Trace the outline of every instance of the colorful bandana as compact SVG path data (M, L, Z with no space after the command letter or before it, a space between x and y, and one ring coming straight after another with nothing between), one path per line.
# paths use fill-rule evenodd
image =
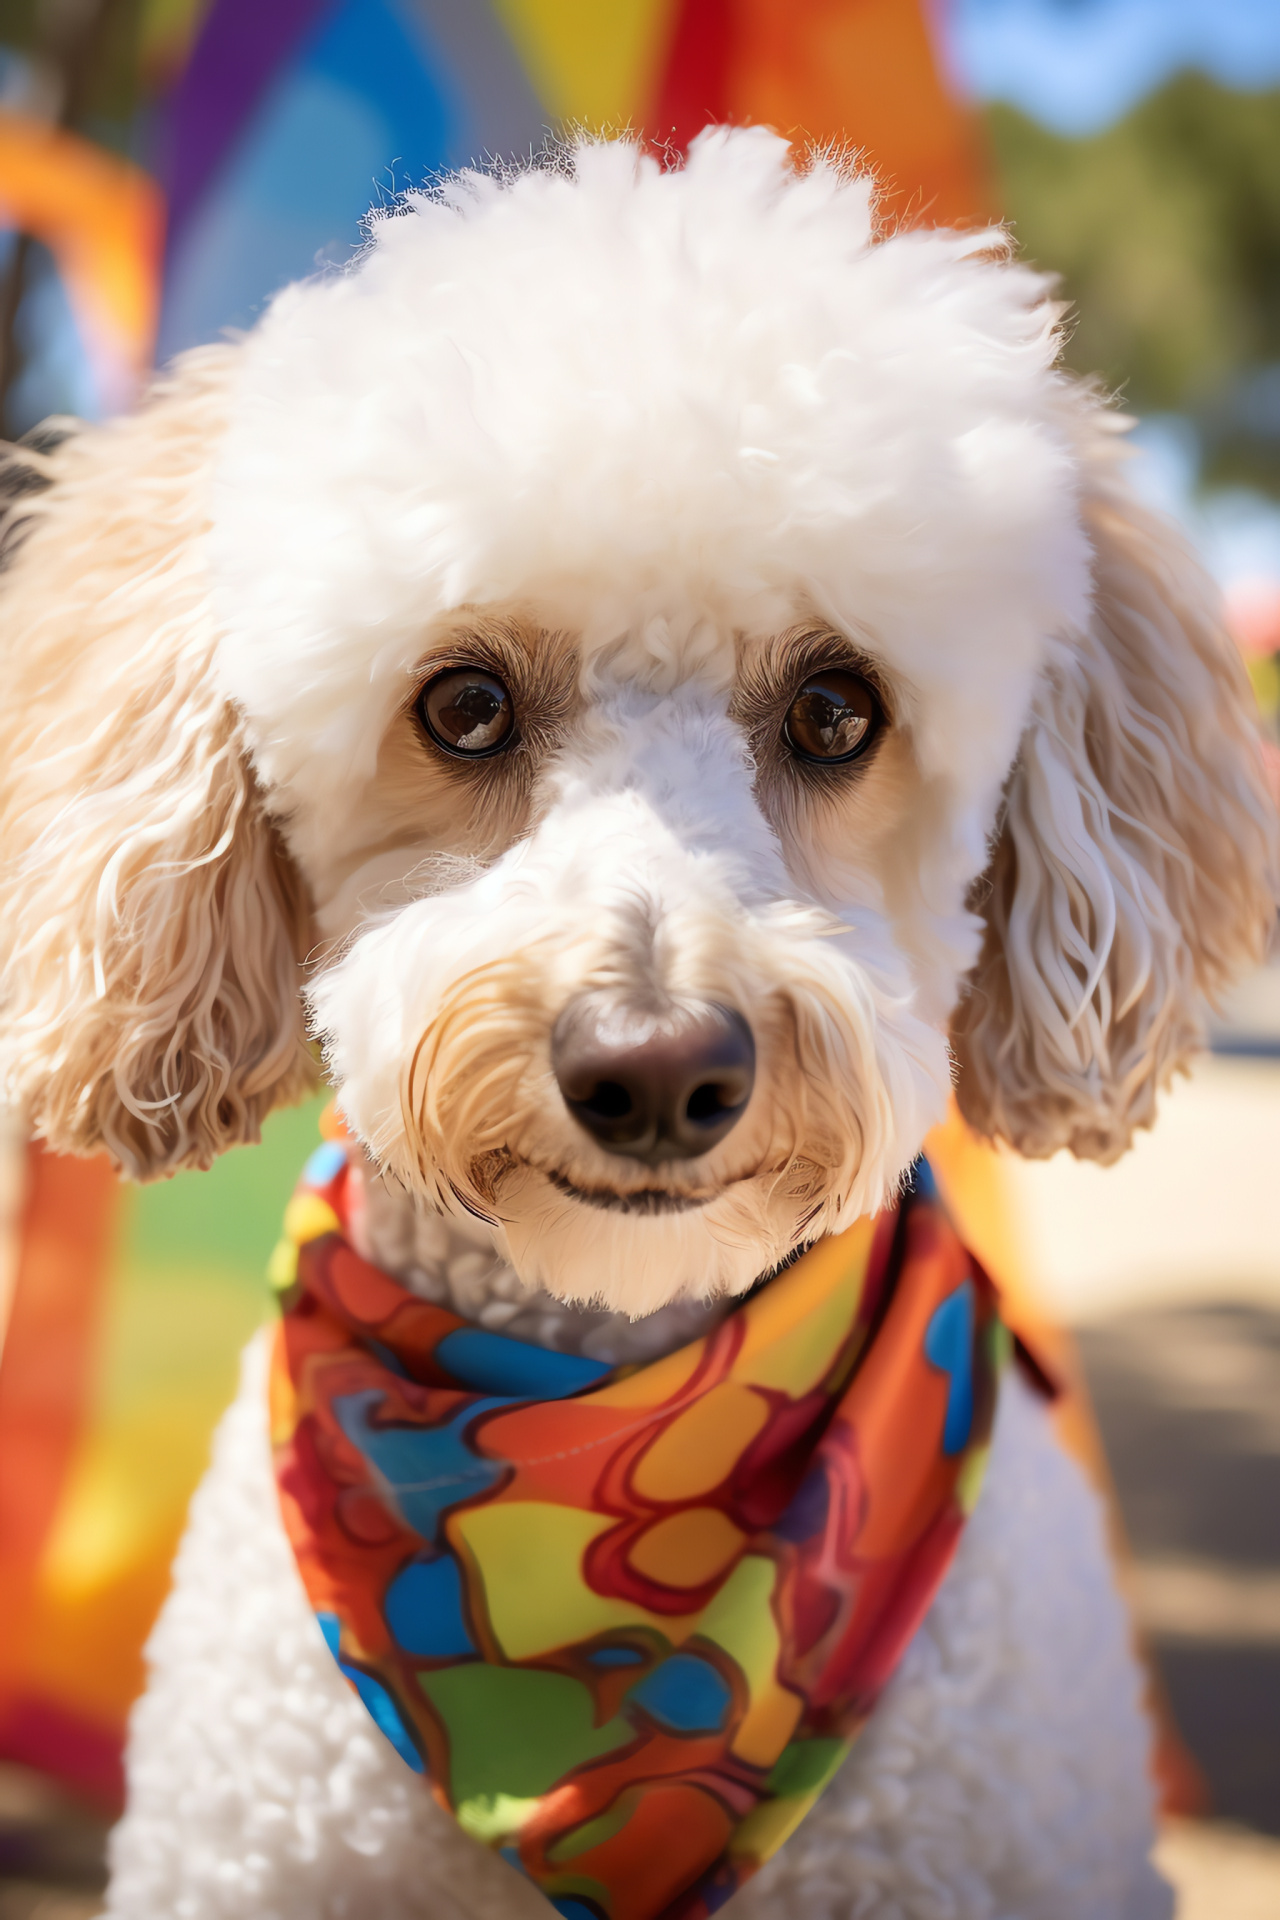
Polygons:
M346 1150L330 1141L308 1163L273 1267L284 1298L271 1388L277 1475L286 1528L330 1649L382 1732L466 1831L530 1877L567 1920L705 1920L784 1842L839 1765L939 1587L981 1480L1005 1339L990 1284L957 1241L923 1161L899 1206L816 1245L693 1343L657 1361L616 1367L489 1333L416 1296L356 1255L345 1233Z

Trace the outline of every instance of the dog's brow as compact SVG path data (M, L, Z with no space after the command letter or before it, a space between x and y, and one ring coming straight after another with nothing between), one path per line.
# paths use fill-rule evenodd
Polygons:
M793 692L801 679L818 668L840 668L857 674L869 682L881 703L887 721L893 725L895 710L894 692L883 671L868 649L850 637L820 623L808 623L788 630L752 648L740 648L738 679L730 704L730 716L746 727L757 724Z
M575 706L577 689L576 646L569 635L514 616L476 618L448 629L419 657L406 706L412 706L425 682L444 668L474 666L493 672L510 687L527 745L541 748L563 724Z
M414 676L420 680L448 665L482 665L497 670L528 670L531 665L554 648L559 638L516 616L480 616L458 621L438 633L420 657Z

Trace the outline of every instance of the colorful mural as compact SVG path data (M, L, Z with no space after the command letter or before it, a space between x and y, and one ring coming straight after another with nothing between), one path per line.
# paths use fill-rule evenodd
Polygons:
M896 208L945 222L987 211L979 150L970 114L947 88L930 29L931 8L914 0L801 0L784 10L757 0L505 0L458 7L447 0L280 0L267 10L248 0L126 0L87 11L82 43L52 48L17 30L31 10L4 0L0 23L0 209L23 245L33 321L37 286L31 243L50 254L66 298L46 293L42 330L46 378L29 378L7 428L19 432L48 409L108 413L129 400L158 340L159 358L251 320L285 282L352 255L369 205L448 168L536 151L555 130L633 128L678 151L708 120L763 121L803 138L863 147L883 172ZM95 31L107 14L125 19L131 71L100 98L74 76L112 51ZM156 300L164 222L163 300ZM25 361L40 357L28 338Z

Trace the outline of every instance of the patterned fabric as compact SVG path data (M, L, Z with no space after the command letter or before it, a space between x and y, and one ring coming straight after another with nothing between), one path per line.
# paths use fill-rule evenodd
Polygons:
M699 1920L715 1911L787 1838L841 1762L937 1589L980 1485L1005 1339L990 1284L958 1243L922 1161L901 1205L821 1243L758 1289L707 1335L656 1362L618 1367L513 1341L424 1302L356 1255L344 1231L346 1148L335 1140L317 1150L292 1201L274 1271L284 1301L273 1370L273 1434L285 1526L330 1649L383 1733L467 1831L532 1879L566 1920Z

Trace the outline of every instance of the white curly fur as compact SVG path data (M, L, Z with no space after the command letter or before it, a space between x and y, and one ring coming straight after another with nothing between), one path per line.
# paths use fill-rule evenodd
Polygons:
M1054 1440L1044 1406L1015 1377L1004 1387L987 1483L945 1586L845 1767L786 1846L733 1903L745 1920L1169 1920L1172 1897L1146 1860L1152 1820L1140 1686L1124 1608L1111 1582L1100 1503ZM129 1813L113 1837L109 1912L126 1920L478 1920L547 1920L542 1896L444 1815L372 1724L324 1645L278 1521L265 1418L265 1340L248 1353L239 1401L226 1417L175 1568L175 1587L148 1648L154 1681L132 1718Z
M1056 367L1058 308L999 233L876 232L872 183L830 156L794 168L783 142L760 131L704 135L682 171L664 172L629 143L587 143L521 175L460 177L377 218L357 267L285 292L248 339L185 358L134 417L13 458L0 479L14 506L0 540L6 693L0 724L0 1084L56 1148L109 1152L139 1178L205 1163L310 1084L303 1006L370 1162L367 1244L413 1286L544 1342L634 1358L674 1344L779 1259L891 1195L951 1084L973 1125L1024 1150L1115 1157L1199 1039L1202 1001L1256 954L1273 915L1273 834L1246 680L1193 557L1124 487L1115 416ZM910 1920L1145 1920L1168 1909L1144 1862L1151 1829L1136 1681L1094 1505L1019 1388L1006 1394L991 1482L932 1615L844 1775L738 1910ZM112 1908L123 1920L514 1913L534 1897L444 1821L347 1695L306 1613L275 1512L253 1367L196 1508L130 1745L131 1810L116 1840ZM672 1016L708 1000L742 1011L759 1052L754 1094L721 1145L658 1171L601 1148L571 1116L551 1068L556 1018L582 992ZM878 690L886 720L872 753L849 769L806 773L783 745L783 715L815 667L861 672ZM503 677L520 716L517 751L468 765L432 748L413 710L432 673L462 663Z

